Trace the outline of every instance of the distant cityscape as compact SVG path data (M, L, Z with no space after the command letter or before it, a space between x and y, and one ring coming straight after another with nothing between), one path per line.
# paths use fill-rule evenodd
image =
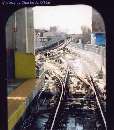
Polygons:
M39 29L35 29L35 33L34 36L35 34L34 38L35 42L34 47L35 49L40 48L42 47L50 44L50 45L57 42L58 41L62 40L62 39L66 38L67 34L63 32L60 32L58 31L56 26L52 26L54 27L50 27L50 30L46 30L42 29L44 30Z

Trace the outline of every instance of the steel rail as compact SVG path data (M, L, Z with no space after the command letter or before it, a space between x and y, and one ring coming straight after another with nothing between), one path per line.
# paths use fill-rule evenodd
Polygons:
M90 74L90 77L88 77L90 81L90 82L87 81L81 77L77 75L78 78L87 85L89 85L92 89L94 92L97 103L100 110L101 115L106 129L107 130L106 120L101 106L100 102L98 98L97 91L96 93L95 87L92 76Z
M96 93L95 87L92 76L90 74L90 84L92 85L90 85L95 94L96 99L98 106L99 107L102 118L106 129L107 130L107 126L105 117L101 106L100 102L98 98L97 91Z
M40 51L38 51L42 53L43 52L44 53L50 50L55 50L56 49L60 50L66 47L71 41L67 42L69 43L65 43L65 46L64 43L62 43L56 46L43 51L44 50ZM63 47L60 46L64 45Z
M57 77L59 80L61 84L62 90L60 97L59 102L56 109L54 117L50 130L54 130L53 129L57 115L57 114L59 110L62 99L64 92L66 82L69 70L67 66L67 70L64 81L62 82L60 78L58 77Z

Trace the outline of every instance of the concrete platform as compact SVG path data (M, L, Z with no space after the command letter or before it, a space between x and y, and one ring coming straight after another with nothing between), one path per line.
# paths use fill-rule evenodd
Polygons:
M8 130L12 130L12 129L23 114L25 110L25 103L22 101L16 101L11 99L11 101L9 98L8 103Z
M8 80L7 87L7 96L19 86L26 81L24 80L20 79L22 80L14 79L9 81Z
M28 97L31 93L31 89L32 91L35 87L37 81L37 83L40 82L35 79L31 79L26 81L22 84L16 89L8 96L8 99L17 99L24 98Z
M27 80L23 83L17 88L9 94L8 99L8 130L12 130L12 129L18 121L20 118L24 113L26 109L30 103L34 98L40 89L41 89L42 85L42 80L40 79L31 79Z

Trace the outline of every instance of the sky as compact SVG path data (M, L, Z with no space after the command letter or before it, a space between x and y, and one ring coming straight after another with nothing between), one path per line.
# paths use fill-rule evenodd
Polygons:
M57 26L59 31L65 32L70 34L71 33L76 33L74 34L81 33L81 26L84 25L85 25L91 28L92 20L92 7L85 5L63 5L61 6L37 6L33 8L34 20L34 28L39 29L49 29L51 25L52 26Z

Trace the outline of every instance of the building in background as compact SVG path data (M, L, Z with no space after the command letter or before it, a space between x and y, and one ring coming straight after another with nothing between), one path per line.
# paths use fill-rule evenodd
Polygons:
M51 27L50 28L50 32L56 32L57 31L57 27L55 26Z
M49 46L50 45L52 45L60 41L61 40L65 39L66 38L66 34L62 32L57 31L57 27L55 25L54 27L50 27L50 30L39 29L35 29L34 32L34 48L37 49L38 49Z
M45 37L43 36L45 32L48 32L48 30L40 29L34 29L34 49L42 47L42 43L45 42L49 41L48 40L47 37Z

